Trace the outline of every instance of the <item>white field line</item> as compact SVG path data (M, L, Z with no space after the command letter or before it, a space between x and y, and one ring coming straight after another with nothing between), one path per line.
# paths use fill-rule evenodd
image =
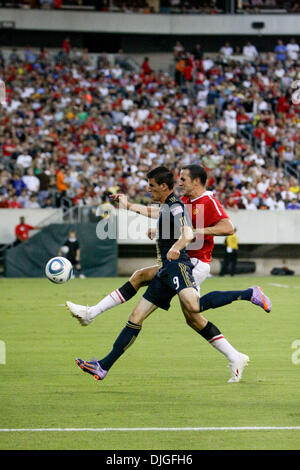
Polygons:
M299 289L300 287L300 286L290 286L286 284L273 283L269 283L269 285L276 287L284 288L288 288Z
M175 427L163 427L165 428L157 427L131 428L10 428L0 429L0 432L173 432L178 432L195 431L199 432L204 431L257 431L296 430L300 430L300 426L247 426L243 427L183 427L179 428Z
M276 283L269 283L269 285L282 288L289 288L289 285Z

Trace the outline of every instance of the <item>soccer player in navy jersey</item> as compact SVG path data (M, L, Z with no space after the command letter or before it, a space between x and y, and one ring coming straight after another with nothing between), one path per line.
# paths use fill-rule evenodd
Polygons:
M104 357L98 361L85 361L79 358L75 361L82 370L91 374L98 380L103 380L112 366L119 358L133 343L140 332L143 323L149 315L158 308L169 310L171 299L177 294L180 300L181 308L186 320L187 324L197 332L228 359L231 372L230 382L240 382L245 366L249 363L249 357L236 350L224 337L215 325L204 318L200 312L199 296L192 273L193 266L186 249L187 245L194 239L192 225L181 201L175 197L173 190L174 182L172 173L164 167L158 167L148 173L148 187L153 201L161 204L157 227L157 248L158 270L139 302L130 315L126 325L117 338L110 352Z
M227 236L233 233L234 229L232 222L219 201L213 195L211 191L207 191L206 186L207 174L205 168L199 165L187 165L180 171L179 186L183 193L181 201L185 203L189 209L190 215L194 229L202 238L202 242L188 251L193 267L193 276L200 295L200 286L208 276L210 272L210 266L214 244L214 236ZM79 305L68 301L67 305L73 316L79 321L82 326L87 326L100 314L129 300L136 294L140 287L147 285L155 276L158 270L157 264L136 271L124 285L114 290L94 306ZM262 308L269 313L271 309L271 301L257 285L245 290L225 291L214 291L200 297L200 307L202 312L209 309L222 307L238 300L246 300ZM156 219L159 215L159 208L154 206L149 207L140 204L130 203L125 195L117 194L112 198L119 201L120 207ZM202 220L200 217L200 228L198 214L202 211Z

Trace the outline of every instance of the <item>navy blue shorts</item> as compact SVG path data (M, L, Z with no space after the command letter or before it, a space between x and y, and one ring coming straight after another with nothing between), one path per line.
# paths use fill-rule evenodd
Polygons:
M150 283L143 297L150 302L160 308L167 310L169 309L172 298L182 290L189 287L197 289L192 273L192 265L174 261L173 260L159 270L156 275Z

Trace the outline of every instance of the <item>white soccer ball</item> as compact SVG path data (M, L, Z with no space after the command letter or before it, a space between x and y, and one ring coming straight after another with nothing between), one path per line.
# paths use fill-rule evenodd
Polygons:
M66 255L69 251L69 247L65 245L61 247L61 250L60 250L62 254Z
M73 267L70 261L63 257L54 257L47 262L45 269L45 273L48 279L52 282L58 284L62 284L67 282L71 277L73 273Z

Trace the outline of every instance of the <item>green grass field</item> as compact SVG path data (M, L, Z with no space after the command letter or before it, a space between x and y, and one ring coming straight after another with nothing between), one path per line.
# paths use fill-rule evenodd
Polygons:
M97 450L143 450L300 449L300 429L268 430L233 430L232 427L300 427L299 385L300 367L300 354L291 345L300 338L299 315L300 284L299 277L267 277L257 278L241 276L232 278L210 278L202 285L202 294L214 290L242 289L255 284L261 285L274 302L271 315L247 301L239 301L220 309L207 311L205 317L214 322L235 347L250 356L251 361L240 383L227 384L230 375L226 359L186 325L176 297L169 312L158 310L146 321L136 342L113 367L104 382L97 382L89 374L83 374L75 363L76 356L87 359L106 356L142 292L128 303L103 314L87 327L81 327L63 306L66 300L84 304L94 304L125 281L121 278L73 280L62 286L57 286L44 279L0 279L1 298L0 339L6 346L5 364L0 364L0 450L74 449ZM225 428L229 430L183 431L70 431L43 431L29 432L28 429L105 428ZM27 429L22 432L3 432L3 429Z

